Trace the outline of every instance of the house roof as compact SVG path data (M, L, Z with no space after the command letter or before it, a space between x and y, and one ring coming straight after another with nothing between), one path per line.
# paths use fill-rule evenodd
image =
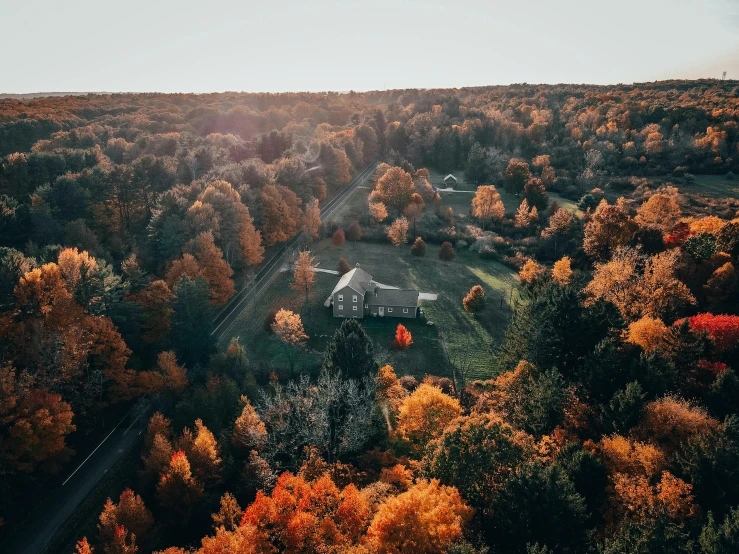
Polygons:
M368 291L367 299L366 303L371 306L386 306L417 307L419 295L418 291L397 289L388 289L376 287L372 290Z
M455 181L457 181L457 179L453 174L449 174L444 178L444 182L445 181L450 178L454 180Z
M333 290L331 294L332 295L338 291L348 287L362 295L364 295L367 290L369 283L372 279L371 275L358 267L356 267L343 275Z

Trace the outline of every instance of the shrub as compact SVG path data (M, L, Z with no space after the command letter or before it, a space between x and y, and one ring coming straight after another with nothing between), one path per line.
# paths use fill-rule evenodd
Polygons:
M344 246L346 238L343 230L340 228L334 232L332 239L332 243L336 246L340 247Z
M426 255L426 244L421 237L417 237L411 248L411 252L414 256L423 257Z
M446 241L441 246L439 253L439 258L443 261L450 261L454 259L456 255L454 248L450 242Z
M363 232L358 222L354 221L351 225L347 231L346 236L347 239L353 241L357 241L361 239Z

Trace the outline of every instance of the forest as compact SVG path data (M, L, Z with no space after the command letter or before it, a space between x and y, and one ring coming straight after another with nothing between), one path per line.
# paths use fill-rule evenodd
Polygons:
M730 554L739 549L739 81L702 80L606 86L524 84L475 88L334 93L110 94L0 99L0 539L16 541L48 493L66 479L123 416L137 409L144 428L119 479L111 478L99 505L79 507L68 538L52 542L45 552L116 554L334 553L567 554L667 553ZM395 265L441 298L423 304L420 322L334 320L322 306L331 283L316 267L342 274L371 256ZM294 258L267 284L228 333L213 335L213 323L295 237ZM323 221L322 210L336 198L343 203ZM442 177L455 174L454 190Z

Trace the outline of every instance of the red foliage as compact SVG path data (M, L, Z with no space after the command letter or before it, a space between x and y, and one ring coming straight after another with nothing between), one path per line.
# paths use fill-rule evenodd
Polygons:
M706 331L719 351L727 351L735 347L739 341L739 316L731 315L714 315L710 313L706 313L686 318L692 331ZM681 323L683 319L675 323Z
M704 370L710 373L714 376L717 376L727 370L727 364L720 362L713 362L706 360L700 360L697 365L699 369Z
M392 345L394 349L401 350L406 350L410 347L413 342L411 333L407 329L406 327L401 324L398 324L395 335Z
M664 237L664 243L668 248L681 246L690 236L694 234L690 229L689 224L682 222L677 224L672 234L669 234Z
M179 451L175 451L172 455L171 461L175 461L176 460L179 458L183 458L186 456L184 451L180 450Z

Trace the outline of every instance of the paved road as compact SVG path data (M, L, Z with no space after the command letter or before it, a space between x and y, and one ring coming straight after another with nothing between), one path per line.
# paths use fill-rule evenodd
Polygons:
M237 293L228 304L216 317L213 322L213 330L211 334L216 340L220 340L229 330L241 314L248 306L268 285L284 264L286 255L297 245L300 238L300 233L284 244L272 258L264 264L261 270L257 273L252 282ZM372 173L377 165L374 161L335 197L321 209L321 218L324 222L339 209L340 209L356 189L360 187Z
M142 438L141 434L145 426L145 418L140 417L142 412L133 408L81 464L77 466L60 487L50 492L45 503L0 549L3 553L14 554L37 554L41 553L67 519L73 514L77 507L96 485L112 465L127 451Z
M118 459L139 441L145 426L145 418L141 416L145 409L132 409L79 466L75 469L58 489L50 493L45 504L11 537L0 548L1 554L40 554L60 528ZM260 294L283 265L286 254L299 242L299 234L283 245L280 249L263 267L255 277L252 286L242 289L217 317L213 323L213 334L218 340L225 334L254 297ZM321 218L325 221L341 207L356 189L369 177L376 166L374 161L321 210Z

